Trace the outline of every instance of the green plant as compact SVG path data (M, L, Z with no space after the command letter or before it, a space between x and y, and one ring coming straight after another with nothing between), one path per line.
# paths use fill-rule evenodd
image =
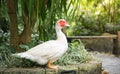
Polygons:
M2 44L0 44L0 67L6 67L11 63L10 59L11 61L10 57L11 59L10 54L15 52L15 49L14 51L10 51L13 49L14 48L10 47L9 43L8 45L4 43ZM9 50L10 48L11 50Z
M94 59L96 57L92 57L94 56L90 53L88 52L87 51L84 46L80 40L76 40L76 41L71 42L73 43L69 43L69 48L67 52L58 60L54 63L57 64L64 65L77 64L84 63L90 61Z
M120 3L119 5L120 0L79 0L81 1L80 4L78 17L77 15L74 22L74 25L73 23L71 24L72 26L69 31L69 35L76 35L74 36L78 35L76 36L83 35L100 35L105 32L115 33L120 30L120 27L118 26L120 23L120 18L119 20L120 14ZM109 24L109 25L114 27L110 28L112 27L105 28L107 27L105 26Z

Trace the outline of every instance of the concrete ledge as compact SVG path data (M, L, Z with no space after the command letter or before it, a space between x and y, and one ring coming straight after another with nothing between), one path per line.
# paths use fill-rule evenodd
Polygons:
M59 66L61 67L57 70L50 69L46 68L0 68L0 74L101 74L102 69L102 65L101 62L99 62L91 61L91 62L83 64L72 65L64 66Z

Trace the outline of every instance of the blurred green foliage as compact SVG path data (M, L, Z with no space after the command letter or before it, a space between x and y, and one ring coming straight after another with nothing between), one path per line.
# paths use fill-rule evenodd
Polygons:
M19 20L18 24L19 32L21 33L23 29L23 23L21 19L22 19L22 12L23 10L26 14L30 14L28 16L31 21L34 16L34 18L36 17L37 19L36 24L34 28L34 33L35 31L38 35L39 39L44 40L44 41L48 40L52 38L55 38L55 31L54 29L55 21L60 18L64 18L68 20L68 21L71 26L68 31L68 35L101 35L101 33L105 32L116 33L116 31L120 30L120 9L120 1L118 0L76 0L64 1L66 0L60 1L51 1L47 2L47 0L46 1L47 6L42 4L42 2L45 0L39 1L34 0L36 1L29 0L29 2L24 0L24 1L19 0L18 2L17 0L18 20ZM0 22L5 21L7 21L7 15L5 5L5 0L1 0L0 11ZM8 29L8 25L5 25L4 23L4 29ZM35 7L34 5L38 5ZM27 8L24 7L26 6ZM34 10L34 6L35 8ZM57 3L54 3L55 2ZM58 5L59 4L61 5Z
M72 25L68 31L69 31L69 35L77 35L75 36L84 35L101 35L101 33L107 32L116 34L115 33L120 30L120 17L119 19L120 15L120 0L80 0L81 2L80 1L80 6L78 10L79 12L73 23L71 23Z

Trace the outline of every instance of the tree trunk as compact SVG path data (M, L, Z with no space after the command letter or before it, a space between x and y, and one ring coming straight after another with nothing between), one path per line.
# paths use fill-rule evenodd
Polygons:
M11 45L16 48L16 51L19 52L23 51L24 50L20 48L19 45L21 44L25 44L31 41L32 28L34 27L35 21L36 20L32 20L32 23L30 23L30 21L27 16L23 13L22 12L23 21L24 25L23 23L24 27L24 28L21 34L20 35L18 31L18 27L17 12L16 6L17 4L16 5L15 0L6 0L7 7L8 11L8 13L10 20L10 34L11 32L10 41Z
M19 49L19 37L18 28L17 15L16 10L17 12L16 8L16 5L15 0L6 0L6 4L9 17L10 21L10 34L11 32L10 41L11 45L17 49L17 51L21 51Z
M26 15L25 14L23 10L22 15L22 17L23 21L24 29L20 36L21 43L24 44L25 44L31 41L32 28L32 27L29 22L30 21Z

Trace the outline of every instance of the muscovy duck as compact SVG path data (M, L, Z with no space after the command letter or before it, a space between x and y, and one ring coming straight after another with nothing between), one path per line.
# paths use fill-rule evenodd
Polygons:
M43 65L47 64L48 68L57 69L58 69L58 66L53 65L52 63L56 61L58 59L67 51L68 47L68 45L67 40L65 35L61 30L63 27L68 26L70 25L65 21L67 20L61 19L57 21L55 28L57 36L57 38L58 39L54 40L47 41L32 48L27 51L19 53L12 54L14 55L12 56L23 58L25 58L38 63L38 64Z

